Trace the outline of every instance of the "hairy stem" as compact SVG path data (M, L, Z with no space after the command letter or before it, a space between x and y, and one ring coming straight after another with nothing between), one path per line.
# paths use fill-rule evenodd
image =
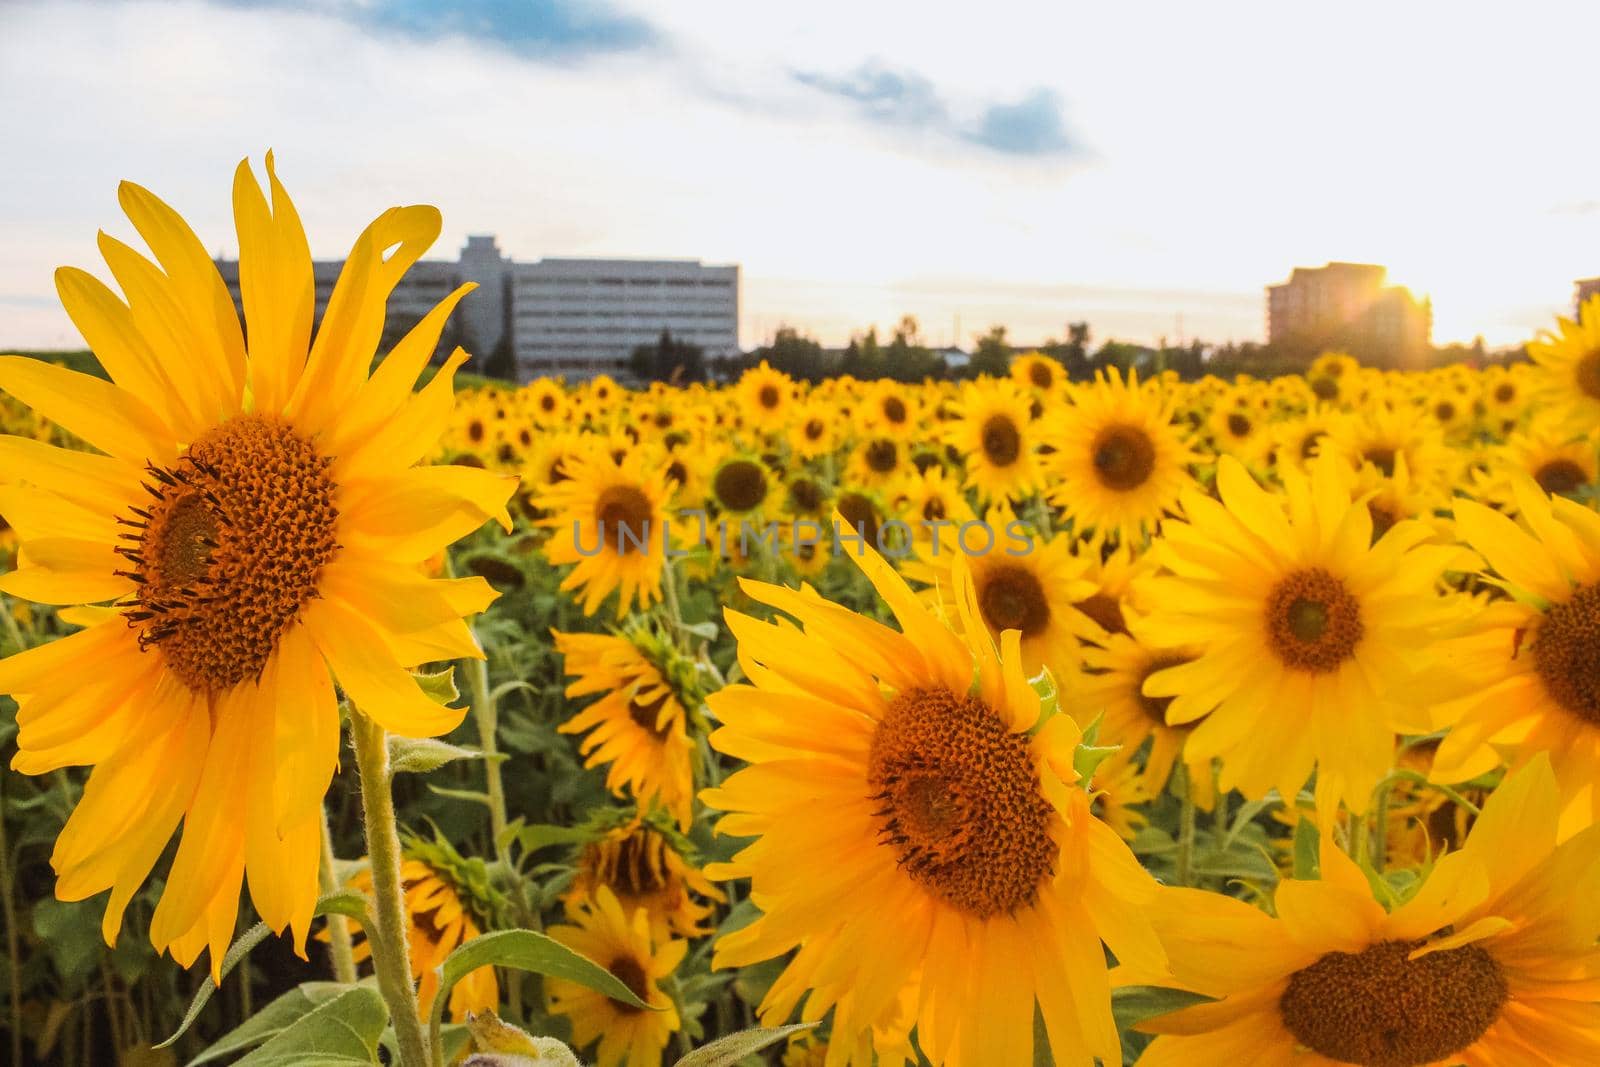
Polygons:
M330 914L326 918L330 941L330 952L334 977L339 982L353 984L357 978L349 920L344 915ZM321 832L321 860L319 872L319 892L325 895L339 890L328 815L325 806L322 813Z
M1188 766L1180 760L1174 773L1174 777L1180 798L1180 816L1176 858L1176 880L1178 885L1191 888L1194 884L1193 860L1196 832L1196 811Z
M428 1045L423 1032L409 954L408 929L401 876L401 850L391 790L387 737L383 728L353 708L351 728L360 779L363 813L375 901L375 930L369 932L368 939L379 987L388 1006L397 1042L401 1067L429 1067Z

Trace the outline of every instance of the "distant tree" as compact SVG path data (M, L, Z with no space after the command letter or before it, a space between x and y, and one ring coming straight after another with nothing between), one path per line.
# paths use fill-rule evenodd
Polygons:
M998 325L991 327L988 333L977 338L975 351L966 369L969 377L988 375L999 377L1008 374L1012 351L1006 338L1007 330L1005 326Z
M680 384L705 380L706 374L703 351L700 347L673 339L669 332L664 329L656 345L643 345L634 349L630 359L630 368L635 376L644 381L658 381Z
M518 377L514 350L508 332L503 334L488 357L482 364L481 373L486 376L514 382Z
M943 357L936 354L922 343L918 321L913 316L905 315L897 326L893 338L885 353L883 376L904 382L918 382L926 379L944 377L947 369Z

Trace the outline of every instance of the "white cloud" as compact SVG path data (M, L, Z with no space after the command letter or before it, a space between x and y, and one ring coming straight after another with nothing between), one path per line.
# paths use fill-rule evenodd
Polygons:
M185 213L210 247L230 251L229 178L237 159L273 147L320 256L340 256L362 224L389 203L431 201L445 212L444 255L469 232L493 231L518 258L571 254L678 255L744 264L747 343L787 320L841 342L849 330L915 313L936 341L1004 320L1024 340L1061 332L1068 319L1089 318L1098 336L1173 337L1181 310L1189 336L1259 337L1261 286L1334 257L1387 263L1395 280L1433 295L1441 341L1485 333L1493 344L1520 340L1568 305L1572 278L1600 273L1600 213L1569 210L1595 199L1600 140L1583 132L1600 14L1577 2L1489 9L1355 2L1321 10L1257 3L1080 6L1050 16L1020 0L954 7L828 1L791 9L719 1L626 5L660 31L662 47L546 65L460 38L430 44L368 32L342 18L303 11L245 10L192 2L11 4L0 13L0 144L0 344L72 344L72 328L50 300L54 265L94 265L94 229L129 230L115 211L115 183L126 176L149 186ZM876 125L792 77L796 69L846 74L874 64L919 75L954 103L1017 102L1042 89L1060 99L1067 131L1088 148L1087 160L1032 160Z

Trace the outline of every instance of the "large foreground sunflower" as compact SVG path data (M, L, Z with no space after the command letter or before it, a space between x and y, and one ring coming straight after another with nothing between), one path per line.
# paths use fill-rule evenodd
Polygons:
M1342 799L1356 812L1365 810L1371 791L1390 767L1396 729L1426 732L1430 726L1421 710L1401 704L1397 691L1411 679L1449 613L1449 602L1437 595L1434 584L1459 549L1423 544L1433 533L1420 522L1400 521L1374 542L1369 509L1350 498L1351 471L1334 456L1318 457L1309 476L1284 468L1285 497L1264 491L1237 460L1223 456L1216 475L1221 502L1193 490L1183 495L1186 520L1163 523L1162 557L1172 575L1149 580L1147 592L1153 610L1142 635L1160 648L1194 647L1198 657L1153 673L1142 686L1145 696L1170 699L1167 722L1178 726L1204 716L1187 741L1189 761L1223 760L1221 785L1258 800L1275 786L1283 798L1293 798L1317 765L1319 799Z
M1233 898L1195 890L1166 890L1157 916L1178 984L1221 1000L1157 1018L1141 1027L1162 1034L1139 1059L1139 1067L1336 1067L1521 1067L1539 1064L1581 1065L1600 1062L1600 867L1600 827L1557 846L1557 790L1547 763L1534 764L1506 781L1490 798L1461 851L1443 857L1408 901L1390 912L1374 900L1367 876L1326 838L1321 851L1321 880L1279 883L1275 919Z
M804 1018L833 1014L830 1067L845 1063L852 1045L871 1030L880 1057L896 1055L914 1021L919 1046L935 1065L1031 1064L1036 1004L1057 1064L1120 1063L1120 1045L1111 1010L1104 944L1123 961L1162 959L1143 909L1156 887L1112 829L1093 817L1073 763L1081 733L1067 714L1044 715L1039 695L1024 676L1017 632L1004 632L998 650L980 618L971 576L957 569L957 602L964 638L945 625L876 553L866 552L859 563L898 619L899 632L814 595L747 580L742 586L752 598L794 616L800 627L727 612L749 684L728 687L709 698L724 726L711 736L714 748L750 764L701 797L724 812L720 832L756 838L729 861L707 869L711 878L748 878L762 917L717 942L715 967L737 967L798 950L763 1001L759 1013L769 1024L784 1021L805 997Z
M1549 409L1576 431L1587 432L1600 422L1600 293L1587 298L1576 321L1560 318L1556 332L1546 331L1528 345L1528 354L1537 367L1530 377L1533 390Z
M426 580L418 565L492 516L511 529L504 506L517 480L466 467L415 467L448 427L459 349L420 394L410 393L465 285L423 318L369 377L390 291L440 232L439 212L421 205L387 210L356 240L313 339L313 270L303 230L268 156L271 207L245 162L233 184L246 336L206 247L172 209L142 188L124 183L118 198L156 261L103 234L99 244L125 299L83 271L64 267L56 277L62 302L111 377L109 382L21 356L0 357L0 387L75 433L97 452L68 452L24 438L0 437L0 508L21 538L21 567L0 579L0 591L50 605L106 604L82 632L0 662L0 690L19 700L18 770L35 775L72 764L96 766L52 856L59 898L76 901L110 889L102 933L114 940L124 910L182 821L183 832L150 928L153 942L187 966L209 944L214 975L234 928L241 882L272 929L292 926L303 945L317 892L321 803L338 759L339 715L332 681L386 730L421 737L449 731L464 714L431 700L407 670L425 661L482 655L464 621L496 596L483 579Z

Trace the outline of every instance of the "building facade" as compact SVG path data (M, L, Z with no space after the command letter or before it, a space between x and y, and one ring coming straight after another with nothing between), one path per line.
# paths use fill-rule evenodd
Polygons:
M521 264L502 253L493 236L470 235L457 260L419 260L400 280L389 299L380 352L385 352L456 287L469 281L477 285L452 314L435 353L436 361L459 345L473 356L468 368L514 374L521 382L542 376L563 376L572 381L604 373L625 377L634 348L657 343L662 333L702 348L707 359L738 355L739 266L707 266L693 260L547 259ZM314 320L319 323L344 263L336 260L313 262L315 294ZM237 260L216 261L237 307L242 307Z
M1600 295L1600 277L1578 280L1575 284L1574 317L1581 315L1581 307L1591 296Z
M664 332L681 342L701 347L707 360L738 355L739 267L704 265L697 261L546 259L515 266L512 276L513 335L519 372L526 377L547 376L586 378L601 373L624 374L634 348L656 344Z
M1386 269L1378 265L1332 262L1321 268L1296 268L1286 283L1267 287L1267 334L1269 343L1289 350L1303 349L1312 354L1323 349L1341 349L1372 362L1402 363L1425 354L1431 346L1431 303L1426 299L1417 299L1405 287L1386 285Z

